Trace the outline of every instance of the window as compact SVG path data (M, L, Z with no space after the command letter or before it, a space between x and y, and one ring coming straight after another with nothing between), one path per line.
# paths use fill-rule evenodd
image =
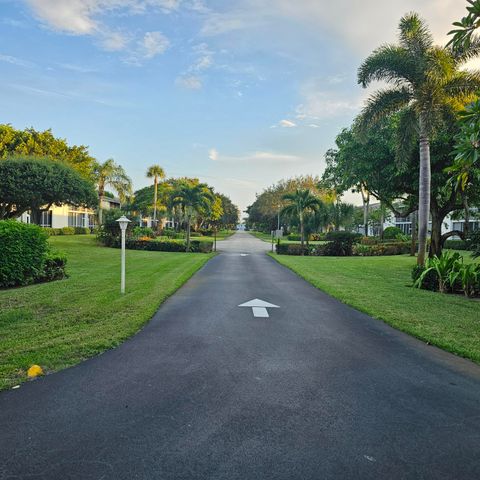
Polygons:
M68 226L71 227L84 227L85 225L85 214L81 212L78 212L70 211L68 215Z
M42 211L41 214L40 222L40 226L45 227L52 227L52 211L50 210L48 211Z

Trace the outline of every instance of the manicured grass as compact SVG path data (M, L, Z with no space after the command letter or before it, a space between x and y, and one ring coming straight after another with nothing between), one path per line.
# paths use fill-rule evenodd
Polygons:
M122 297L119 292L120 250L98 246L93 236L50 237L52 246L66 253L68 258L67 270L70 277L65 280L0 291L0 389L8 388L26 380L26 370L33 364L39 364L49 372L73 365L89 357L116 346L139 330L152 316L161 303L178 288L212 256L207 254L152 252L128 250L126 266L126 294Z
M318 288L346 303L407 333L451 352L480 363L480 301L470 299L457 295L449 295L412 288L410 273L415 260L410 256L360 257L297 257L272 254L273 258L294 271ZM466 261L472 261L467 252L463 252Z

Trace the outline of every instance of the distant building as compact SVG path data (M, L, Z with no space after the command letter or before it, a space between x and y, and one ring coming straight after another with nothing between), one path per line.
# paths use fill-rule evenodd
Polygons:
M384 229L388 227L393 226L401 229L404 234L411 235L412 229L412 214L405 217L398 216L391 212L390 212L383 225ZM465 227L465 219L455 214L454 219L451 214L447 215L442 225L442 234L449 232L453 230L464 231ZM478 219L478 209L472 208L472 218L469 222L469 231L480 230L480 219ZM380 232L380 224L370 224L368 228L368 236L378 236ZM370 212L380 208L380 203L375 203L370 205ZM360 224L356 230L360 233L364 233L364 226ZM458 236L453 236L452 239L458 239Z

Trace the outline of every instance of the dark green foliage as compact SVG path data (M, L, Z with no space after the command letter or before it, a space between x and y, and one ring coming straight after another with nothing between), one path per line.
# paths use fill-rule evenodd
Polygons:
M75 235L84 234L90 234L90 229L87 227L74 227L74 233Z
M444 248L448 249L461 250L468 250L471 248L470 247L466 241L462 240L446 240L444 246Z
M438 276L436 271L432 270L426 274L422 280L421 284L421 288L427 290L434 291L438 291ZM416 264L413 268L411 273L412 279L415 284L418 280L422 275L426 269L426 266Z
M106 246L113 246L120 241L121 231L117 219L124 215L123 211L119 209L112 209L104 211L104 221L103 225L99 226L97 233L97 239ZM132 222L130 222L127 227L126 236L130 237L134 227Z
M143 227L137 226L132 228L132 237L137 238L141 237L145 237L154 238L155 234L152 228L148 227Z
M375 256L396 255L409 254L411 246L409 242L404 242L398 241L396 242L386 242L374 244L369 245L364 243L355 245L353 249L353 254L359 256Z
M399 235L403 234L402 230L400 228L393 226L391 226L384 229L383 237L385 240L389 240L394 239Z
M0 161L0 219L16 218L30 209L33 222L38 223L41 210L48 210L53 205L66 204L85 207L96 207L98 199L93 183L85 179L77 172L70 167L57 161L35 158L14 158Z
M67 260L66 256L64 254L56 252L49 252L46 257L44 265L42 274L38 278L38 282L45 282L64 279L68 276L65 271Z
M473 232L469 235L468 244L468 248L472 251L472 255L475 259L476 258L480 257L480 230Z
M7 221L0 221L0 244L1 248L0 263L0 286L2 288L20 285L26 285L35 282L42 274L48 249L47 238L47 234L39 227L35 225L24 224L13 220Z
M277 254L282 255L306 255L304 256L312 255L314 250L313 246L309 246L298 244L291 244L281 243L276 245L276 250Z
M353 255L353 245L361 239L362 235L350 232L340 231L333 231L326 234L326 239L328 242L325 246L323 254L327 256L349 256Z
M300 241L301 239L301 238L300 234L289 234L287 237L288 240L291 241Z
M56 228L44 227L42 228L49 236L72 235L82 235L92 233L88 227L68 227Z
M186 248L185 242L181 242L172 240L163 241L153 240L140 240L132 238L128 238L126 241L126 248L134 250L156 251L171 252L185 252ZM199 253L208 253L212 252L213 242L206 242L195 240L190 243L190 252ZM120 247L120 240L116 239L110 246L116 247Z

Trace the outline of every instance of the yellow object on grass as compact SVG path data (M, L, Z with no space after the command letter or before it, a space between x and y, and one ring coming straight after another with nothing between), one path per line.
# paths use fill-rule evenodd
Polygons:
M33 378L44 374L43 369L38 365L33 365L28 369L27 373L28 377Z

